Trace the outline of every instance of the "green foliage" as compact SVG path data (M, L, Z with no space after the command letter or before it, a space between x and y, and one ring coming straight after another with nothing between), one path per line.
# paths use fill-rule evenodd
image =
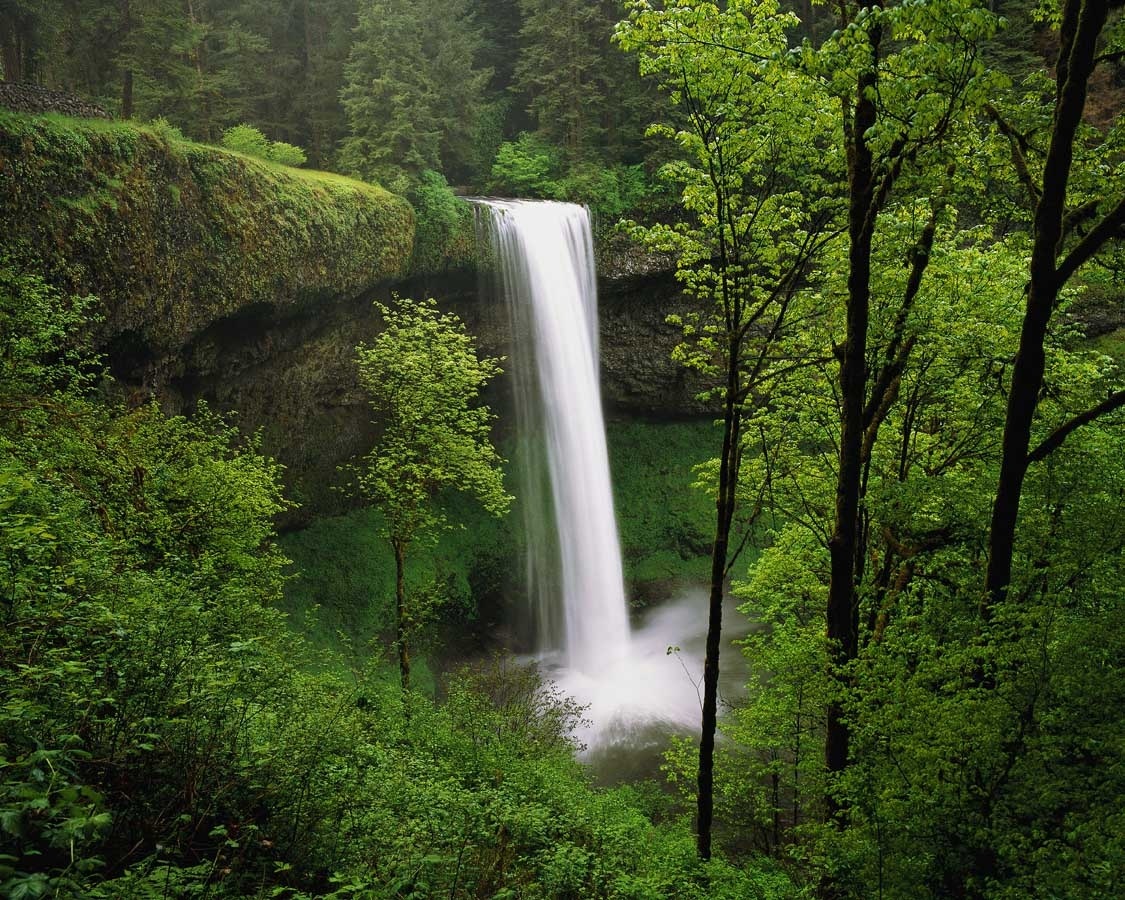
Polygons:
M291 167L298 167L308 161L303 149L284 142L271 141L258 129L245 124L239 124L223 131L221 143L224 148Z
M1114 331L1100 336L1091 341L1091 347L1099 352L1104 354L1113 360L1119 368L1125 368L1125 328L1119 328Z
M767 868L743 871L721 862L700 868L680 825L654 826L637 807L635 791L593 791L574 758L570 733L583 711L534 671L502 658L455 673L440 706L415 695L407 718L401 692L380 667L356 666L311 650L276 611L286 561L273 544L272 517L281 507L277 466L205 409L193 420L165 417L154 405L126 411L85 395L69 358L76 307L32 274L4 264L0 281L0 356L9 366L0 418L0 619L0 892L10 897L395 897L413 895L636 898L786 896L784 876ZM398 354L421 364L429 339L444 336L464 350L464 331L424 305L396 313ZM404 340L411 321L422 329L413 345Z
M622 13L619 4L605 0L518 0L522 19L520 34L521 50L514 72L514 88L527 98L527 107L536 125L535 134L558 150L569 168L579 165L611 165L626 161L635 162L639 140L659 98L642 84L631 61L613 51L611 40L615 23Z
M18 371L0 419L5 462L0 477L0 567L9 586L2 611L0 759L0 824L5 852L0 872L4 894L36 896L43 891L80 894L86 881L158 830L169 854L191 854L197 830L224 815L249 816L249 794L230 785L245 717L269 701L273 686L261 666L278 618L266 605L280 594L282 558L271 545L272 516L282 509L277 466L205 411L195 422L165 418L152 406L126 413L83 399L69 366L53 363L68 346L74 307L36 278L5 267L0 284L4 310L16 310L20 330L4 332L2 354Z
M383 510L388 537L407 543L445 526L444 516L432 505L442 490L452 488L474 497L490 514L503 515L512 498L504 491L500 459L488 437L493 414L478 401L481 389L500 371L498 359L476 357L473 339L454 315L439 312L435 300L417 302L397 299L395 307L380 305L385 328L372 343L357 346L359 377L383 430L380 440L355 473L359 491Z
M172 140L167 133L125 123L28 116L0 112L0 165L14 176L0 181L0 205L7 242L35 247L43 257L44 279L71 292L98 294L105 310L112 310L114 331L133 331L156 351L182 346L211 321L255 303L312 305L327 293L351 294L406 271L412 246L411 214L406 202L376 187L333 175L282 168L214 148Z
M340 162L346 172L380 183L399 193L406 193L411 178L426 170L436 170L455 180L465 177L473 151L471 143L476 119L491 72L480 64L481 41L467 0L430 0L409 4L372 0L360 6L358 23L345 71L345 82L341 95L351 132L341 147Z
M59 385L80 383L83 377L83 363L87 357L75 344L74 336L85 323L94 299L89 297L61 299L56 292L27 262L14 259L5 251L0 254L0 345L4 350L0 363L0 397L9 403L29 394L48 393Z
M822 41L790 49L771 2L652 4L641 1L619 34L689 109L692 128L663 128L688 154L665 169L679 184L690 221L646 230L652 247L677 253L684 286L702 299L755 296L780 271L809 212L835 213L834 200L870 164L881 195L864 220L872 230L871 249L829 243L800 272L800 329L784 337L766 400L743 409L742 432L760 452L738 454L739 504L772 512L770 543L733 587L760 626L743 642L752 671L747 696L727 720L716 766L716 805L725 838L797 858L838 896L1109 896L1123 863L1113 832L1122 786L1101 752L1120 743L1101 714L1084 710L1071 689L1115 703L1120 661L1107 665L1102 647L1117 647L1102 616L1120 608L1122 570L1120 414L1084 425L1074 445L1030 472L1020 524L1019 581L1004 609L982 616L982 550L995 481L1008 378L1020 328L1027 262L1025 186L1002 168L1022 152L1032 173L1043 161L1028 141L1050 118L1042 80L1008 97L1006 80L980 66L980 52L998 25L980 4L955 2L840 9L849 20ZM853 603L843 617L855 634L855 656L830 680L825 610L840 498L841 364L853 342L841 335L865 309L859 510ZM1120 373L1109 358L1085 352L1069 327L1051 334L1035 441L1120 388ZM686 317L682 360L706 373L719 374L740 316L737 303L716 316ZM1084 164L1068 195L1091 212L1108 209L1098 133L1091 129L1077 151ZM859 159L855 132L840 131L837 102L853 103L858 74L872 77L873 123L861 135L871 158ZM825 779L826 709L840 706L851 743L848 765L836 782ZM989 100L1016 124L1012 144L997 142L969 114ZM669 756L670 773L688 796L694 788L693 746L681 745ZM742 333L778 333L776 312L768 310ZM846 821L823 824L827 800L847 811ZM967 163L966 147L993 147L980 167ZM752 354L740 371L762 372L763 357ZM1086 290L1101 295L1109 286L1093 273ZM854 285L870 276L870 302Z
M259 129L245 124L239 124L223 131L221 143L223 147L263 159L269 159L271 143Z
M558 199L559 188L557 181L563 164L560 151L545 140L532 133L524 132L516 141L503 143L498 149L491 173L496 189L512 192L518 196Z
M181 129L170 122L163 116L159 116L147 123L149 128L161 135L170 142L185 142L186 138Z
M624 215L639 209L653 196L654 189L642 165L621 165L605 166L595 163L573 166L558 182L559 198L588 205L596 218L608 224L614 223Z
M405 563L412 544L427 541L449 525L438 503L444 493L456 491L475 499L488 514L499 517L508 511L512 498L504 489L502 462L490 440L491 411L479 402L481 390L499 371L499 359L477 357L473 340L457 316L439 311L433 299L420 302L397 300L395 308L379 304L385 328L371 344L357 346L358 380L367 393L382 431L375 446L353 470L357 493L377 505L382 514L381 531L392 547L396 569L395 606L396 637L403 690L408 690L410 674L408 641L446 599L435 585L406 592Z
M608 423L607 434L616 509L626 575L634 593L645 599L654 596L664 597L678 585L705 582L708 576L713 524L713 500L693 486L693 468L710 457L715 430L711 421L684 423Z
M366 660L373 646L384 646L394 636L394 557L382 534L385 527L378 509L368 508L337 517L318 519L302 530L283 535L278 541L284 553L293 560L292 577L286 582L283 608L289 613L292 626L318 646ZM442 531L434 542L418 546L407 561L406 580L408 593L439 587L443 603L440 620L419 631L421 649L429 653L429 640L452 642L455 653L493 625L491 620L481 620L483 605L491 606L512 587L510 560L516 552L510 521L488 515L475 503L451 491L440 503L457 527Z
M291 167L301 167L307 160L307 156L302 148L285 142L271 141L268 158L272 162Z
M642 165L606 165L595 162L568 163L560 150L537 134L525 132L516 141L503 143L498 149L491 173L491 190L523 197L549 199L580 203L589 206L596 215L612 222L629 212L635 211L654 192Z
M444 177L438 172L427 170L420 174L406 195L415 211L415 242L410 268L413 274L436 273L452 268L469 267L475 263L476 243L472 206L454 196Z

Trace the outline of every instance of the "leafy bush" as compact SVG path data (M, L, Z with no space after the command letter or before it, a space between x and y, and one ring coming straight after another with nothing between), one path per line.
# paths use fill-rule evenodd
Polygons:
M264 159L269 159L271 143L267 137L258 129L248 125L242 124L227 129L223 132L221 144L224 148Z
M162 116L149 121L148 125L151 129L169 140L180 141L185 141L186 139L181 129L170 122Z
M524 132L513 142L506 142L500 145L492 169L492 190L512 193L518 196L549 199L561 199L558 181L563 165L562 152L537 135Z
M654 189L645 173L643 166L615 164L610 166L590 161L567 167L561 150L537 135L523 132L516 141L501 144L492 168L491 190L523 197L549 199L579 203L589 206L595 215L610 220L615 220L635 209L653 194Z
M127 413L85 398L77 366L52 363L67 348L74 307L34 275L5 266L0 271L0 307L9 326L0 333L0 355L16 369L10 383L24 391L0 412L0 568L10 586L0 607L0 757L4 762L0 784L0 892L7 896L76 893L98 872L128 863L158 842L176 859L188 861L215 850L207 832L227 820L253 821L254 792L240 781L248 719L277 693L277 647L269 636L279 629L278 615L267 606L280 595L282 558L272 546L272 516L282 508L277 466L205 410L195 421L164 417L154 405Z
M271 161L283 165L294 167L302 166L307 161L307 157L303 149L294 145L285 142L275 141L270 146L268 157Z
M221 144L227 149L253 156L287 166L299 167L307 161L306 153L299 147L282 141L270 141L258 128L243 124L226 129L223 133Z

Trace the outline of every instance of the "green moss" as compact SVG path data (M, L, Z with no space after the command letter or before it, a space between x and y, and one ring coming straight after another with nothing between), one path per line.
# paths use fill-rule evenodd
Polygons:
M704 492L694 486L694 466L714 456L717 432L710 420L681 423L611 423L607 431L616 506L627 580L642 599L653 590L659 592L670 584L704 581L709 577L709 558L714 532L714 505Z
M375 186L334 175L294 169L177 138L165 130L118 122L0 112L0 222L8 245L23 245L37 255L49 278L64 290L95 294L103 300L106 335L133 332L156 354L179 348L210 323L254 304L312 306L330 296L355 295L375 284L405 276L413 247L414 215L406 201Z

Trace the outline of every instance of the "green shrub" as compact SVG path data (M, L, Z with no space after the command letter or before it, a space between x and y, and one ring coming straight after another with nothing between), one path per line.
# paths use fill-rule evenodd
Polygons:
M638 207L655 193L642 165L605 165L595 161L582 162L568 167L560 150L539 136L531 133L522 133L516 141L503 143L499 148L492 168L490 190L522 197L567 201L587 205L596 216L610 220L615 220Z
M559 199L566 199L587 204L598 217L613 222L638 207L641 203L652 195L653 189L641 165L627 166L623 165L603 166L598 164L588 163L574 167L558 181Z
M151 120L148 124L149 128L168 139L182 142L186 139L181 129L170 122L162 116Z
M558 181L563 167L563 160L559 150L537 135L525 132L519 135L517 141L501 143L492 167L492 182L489 189L522 197L550 199L561 199Z
M222 134L221 145L227 149L264 159L269 159L271 143L261 131L249 125L242 124L226 129Z
M307 157L303 149L294 145L284 142L276 141L271 143L268 155L270 161L287 166L296 167L302 166L307 161Z
M257 128L245 124L241 124L227 129L223 132L221 143L224 148L291 167L299 167L308 160L303 148L281 141L271 141Z

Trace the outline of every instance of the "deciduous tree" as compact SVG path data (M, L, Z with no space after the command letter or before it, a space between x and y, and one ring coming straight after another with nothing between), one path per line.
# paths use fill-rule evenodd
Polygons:
M488 438L492 415L479 401L480 390L500 371L498 359L477 356L473 341L460 320L448 313L441 313L433 299L418 303L402 299L393 306L380 305L385 328L372 343L357 346L358 377L370 400L381 434L374 448L354 470L359 493L379 506L384 518L384 533L393 550L396 569L396 642L403 691L409 690L410 668L409 641L412 621L419 613L407 595L405 575L407 553L415 542L429 538L448 524L438 502L443 491L460 491L476 499L490 514L505 514L512 499L504 489L501 459Z
M799 75L783 63L787 31L796 20L780 13L774 0L733 1L722 10L711 4L682 0L657 7L647 2L632 3L630 20L618 28L623 46L639 51L642 72L659 76L680 113L679 126L656 129L678 141L685 158L666 167L665 174L681 188L686 222L636 230L651 247L676 254L678 277L701 308L681 322L688 340L679 350L681 359L714 379L713 399L722 407L722 443L716 467L716 522L712 557L698 779L697 846L701 858L710 859L714 785L714 761L723 598L730 572L749 537L749 521L737 526L740 469L747 450L743 427L769 385L794 367L808 363L788 354L784 338L806 317L817 314L800 300L814 259L833 234L837 208L823 175L834 167L825 136L831 115ZM761 503L750 502L747 514L751 520Z

